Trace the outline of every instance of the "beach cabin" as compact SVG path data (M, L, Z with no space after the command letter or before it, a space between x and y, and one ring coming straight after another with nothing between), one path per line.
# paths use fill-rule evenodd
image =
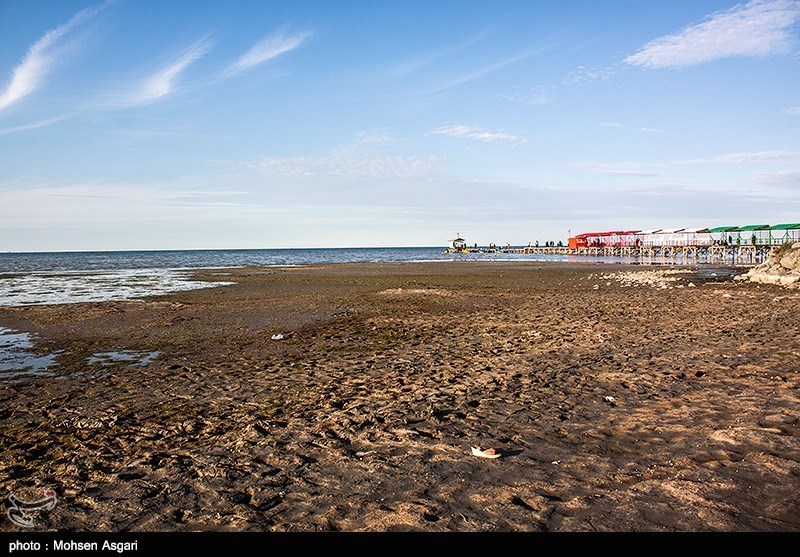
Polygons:
M638 246L637 241L638 237L637 235L641 230L629 230L623 232L619 234L618 239L620 246L628 246L632 247L634 246Z
M707 246L711 244L712 240L707 228L687 228L683 230L684 240L684 245L691 246Z
M770 226L766 231L767 236L766 240L769 245L780 245L789 242L800 242L800 223L786 223Z
M769 232L770 225L765 224L759 225L747 225L735 228L728 233L733 236L733 241L735 245L764 245L768 244Z
M636 235L636 245L641 246L654 246L658 245L659 239L657 235L662 229L650 229L648 230L639 231Z
M729 236L731 237L731 241L734 242L735 241L733 235L729 233L738 228L734 226L720 226L707 229L706 233L708 233L712 243L715 242L721 245L727 245Z
M681 228L674 228L672 229L663 229L656 233L658 236L657 245L664 246L678 246L685 245L683 231L685 230Z

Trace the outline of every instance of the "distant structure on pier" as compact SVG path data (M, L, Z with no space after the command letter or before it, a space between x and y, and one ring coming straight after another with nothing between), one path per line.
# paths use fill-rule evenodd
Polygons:
M445 251L448 253L464 253L468 252L466 242L462 237L461 239L460 233L456 233L455 238L451 239L449 243L449 247Z
M457 234L451 241L446 253L488 253L541 254L634 258L646 260L709 262L720 262L738 264L755 264L765 261L771 252L779 246L788 242L800 242L800 222L772 225L721 226L710 228L698 228L610 231L581 233L569 238L566 247L560 242L548 242L541 246L512 247L508 244L504 248L491 244L487 247L467 247L466 241Z
M575 250L592 247L617 247L706 246L740 246L744 245L761 246L771 246L800 241L800 223L790 223L788 224L768 225L724 226L709 228L664 229L596 232L578 234L568 240L568 248Z
M710 228L664 229L594 232L579 234L568 239L568 253L578 255L633 257L647 259L677 259L713 262L720 261L746 264L764 262L772 250L786 242L800 242L800 223L786 223L774 225L723 226Z
M715 261L741 264L760 263L766 260L771 251L785 242L800 242L800 223L780 224L750 224L743 226L719 226L712 228L678 228L647 230L614 230L606 232L586 232L568 239L569 254L582 255L632 257L648 260L657 259L705 261L710 263Z

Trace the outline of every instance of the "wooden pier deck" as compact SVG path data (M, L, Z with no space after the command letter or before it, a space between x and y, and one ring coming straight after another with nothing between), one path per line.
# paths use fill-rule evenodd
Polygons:
M519 247L484 249L470 249L468 253L478 253L495 254L499 253L522 254L542 254L576 256L633 258L645 261L661 262L712 263L744 265L753 265L763 263L772 251L780 247L776 245L742 245L736 246L714 245L665 245L661 246L611 246L570 248L549 246L537 247Z

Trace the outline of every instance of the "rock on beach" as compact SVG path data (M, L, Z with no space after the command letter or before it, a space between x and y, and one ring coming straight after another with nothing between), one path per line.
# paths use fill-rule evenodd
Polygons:
M780 249L773 252L766 262L751 269L746 273L737 277L736 280L748 280L755 283L773 284L795 289L800 288L800 242L796 242L788 249Z

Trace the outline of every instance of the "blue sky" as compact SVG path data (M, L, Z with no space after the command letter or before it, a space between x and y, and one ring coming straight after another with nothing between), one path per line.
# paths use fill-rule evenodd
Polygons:
M176 0L1 0L0 5L0 251L444 245L458 231L471 243L526 244L593 230L691 227L800 221L800 0L714 1L413 1L389 3L372 0L195 2Z

